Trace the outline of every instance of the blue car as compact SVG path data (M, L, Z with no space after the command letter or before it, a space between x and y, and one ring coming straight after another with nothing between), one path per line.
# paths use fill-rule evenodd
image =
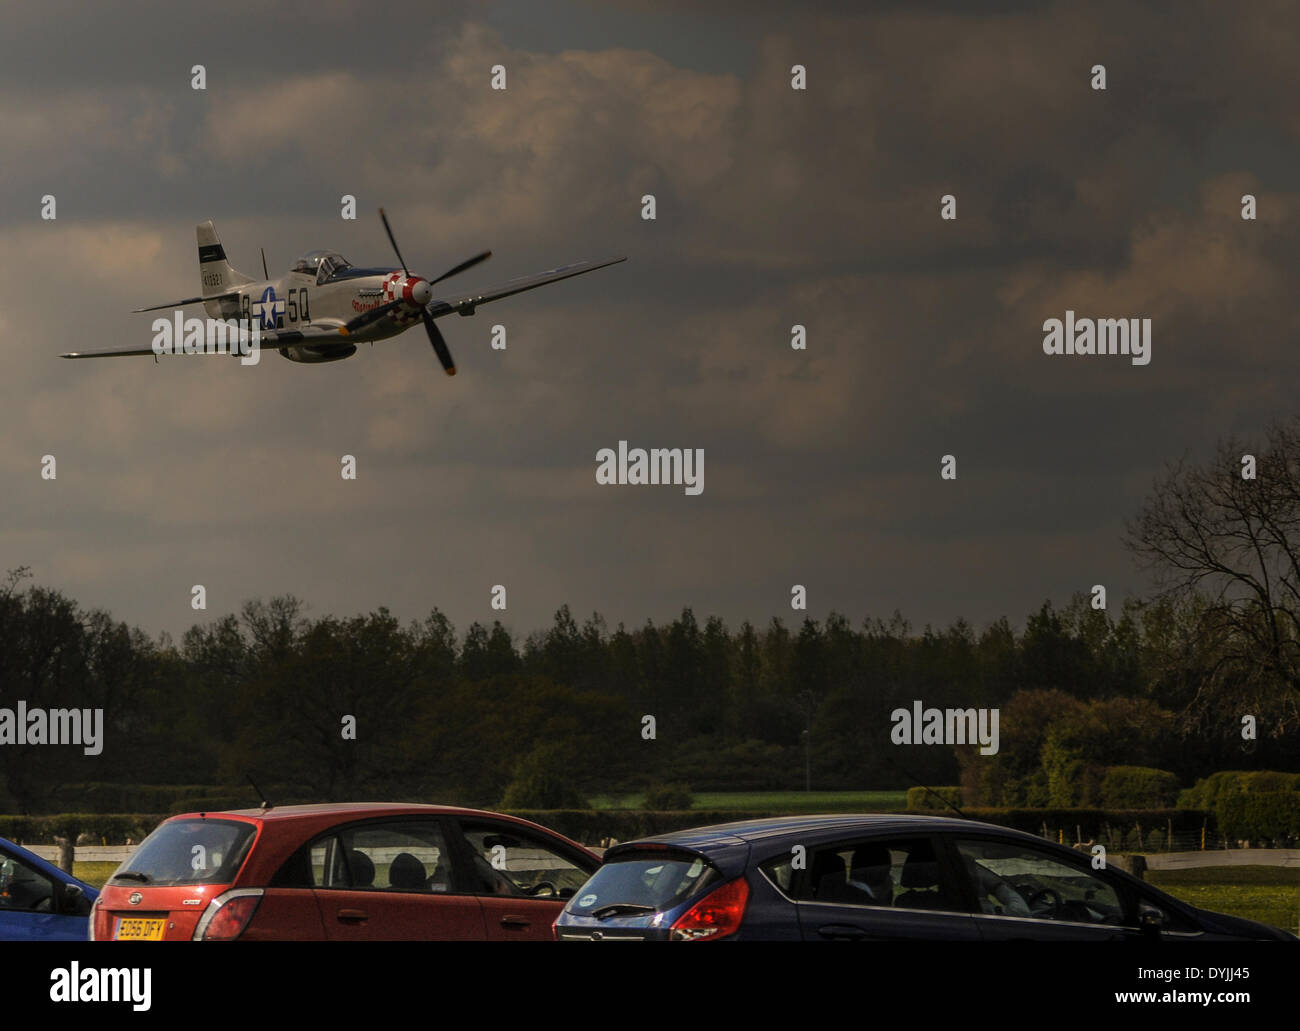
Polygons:
M605 853L603 865L568 901L553 928L558 941L674 940L679 941L743 940L1152 941L1298 940L1292 933L1260 923L1192 907L1115 867L1094 868L1094 856L1016 831L970 820L924 815L880 814L760 819L676 832L616 845Z
M89 914L98 894L96 889L10 841L0 838L0 941L84 941L88 938Z

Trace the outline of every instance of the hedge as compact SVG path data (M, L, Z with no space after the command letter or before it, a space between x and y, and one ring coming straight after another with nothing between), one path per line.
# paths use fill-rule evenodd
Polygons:
M954 804L959 808L962 806L963 794L961 786L944 786L932 788L917 786L908 789L906 797L906 809L911 810L938 810L951 812L949 806L944 804L944 801Z
M1178 799L1178 805L1197 808L1214 809L1223 795L1240 793L1290 791L1300 792L1300 773L1290 773L1275 771L1220 771L1197 781L1193 787L1183 790Z
M1285 790L1281 791L1258 791L1247 793L1227 793L1220 796L1216 809L1221 831L1230 840L1248 840L1257 845L1262 841L1287 842L1300 839L1300 791Z
M696 810L666 811L624 810L520 810L502 809L505 813L534 822L584 844L596 844L607 838L623 841L674 831L723 823L754 820L757 814L746 811L716 811Z
M141 840L166 816L161 814L62 813L43 816L24 816L0 815L0 836L24 844L54 844L56 837L75 840L83 836L89 839L86 843L117 845Z
M46 811L76 811L89 813L178 812L215 809L256 807L261 800L248 783L218 785L163 785L88 782L62 785L43 801ZM315 789L308 784L264 784L261 788L280 804L286 804L285 799L312 796Z
M1134 766L1111 766L1106 769L1100 784L1100 800L1103 807L1110 809L1151 808L1165 808L1173 805L1178 791L1177 778L1172 772L1157 769Z
M43 803L47 810L58 810L74 807L79 812L100 813L165 812L175 800L186 797L196 798L220 792L228 792L233 788L196 785L160 785L89 782L63 785L52 793Z
M643 808L651 810L687 810L692 808L694 800L689 784L682 782L652 783L646 791L643 802Z

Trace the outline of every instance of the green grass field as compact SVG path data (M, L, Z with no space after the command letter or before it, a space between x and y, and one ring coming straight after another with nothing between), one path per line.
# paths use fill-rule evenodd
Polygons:
M73 862L73 876L97 888L102 888L104 883L117 867L118 863L108 862Z
M800 814L830 812L871 812L906 808L906 790L890 791L832 791L814 792L792 791L758 792L700 792L694 794L694 810L729 810L778 814ZM588 800L594 809L640 809L644 798L644 792L616 795L595 796Z
M1173 896L1198 907L1262 922L1300 934L1300 869L1265 866L1232 866L1170 871L1148 871L1145 880Z

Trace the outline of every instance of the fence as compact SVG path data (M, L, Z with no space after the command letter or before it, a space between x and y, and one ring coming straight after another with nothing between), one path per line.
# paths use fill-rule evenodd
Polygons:
M1101 833L1094 838L1081 837L1079 827L1052 827L1045 824L1034 832L1041 838L1062 844L1080 847L1084 844L1102 844L1108 852L1177 853L1206 851L1217 852L1232 850L1265 851L1287 851L1287 848L1267 848L1268 844L1286 846L1292 842L1260 842L1258 847L1252 849L1250 842L1228 839L1204 826L1197 831L1175 831L1169 822L1163 826L1106 824Z

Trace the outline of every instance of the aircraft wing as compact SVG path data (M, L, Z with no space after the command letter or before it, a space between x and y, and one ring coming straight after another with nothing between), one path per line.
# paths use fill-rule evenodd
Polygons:
M516 278L505 283L466 295L457 300L433 301L426 307L431 317L437 318L455 311L463 315L472 315L478 305L486 303L624 261L627 257L620 256L593 261L580 261L532 275Z
M315 320L311 326L300 329L275 331L263 330L260 335L259 350L280 350L296 344L339 343L339 329L343 324L338 320ZM131 356L155 356L152 347L141 348L111 349L64 353L58 356L65 358L81 358ZM196 354L215 354L220 352L201 351Z

